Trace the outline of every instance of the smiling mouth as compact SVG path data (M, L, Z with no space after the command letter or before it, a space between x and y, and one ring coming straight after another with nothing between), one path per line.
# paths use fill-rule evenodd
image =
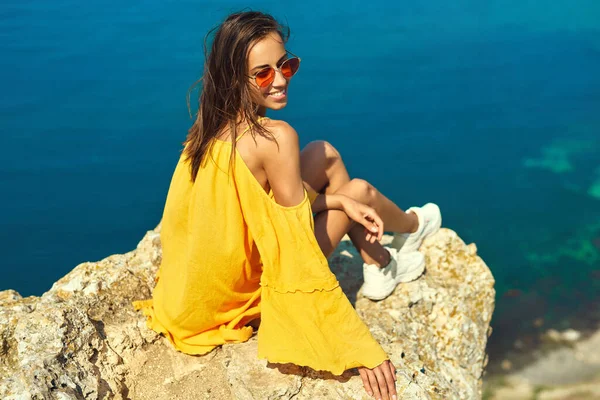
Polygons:
M271 97L275 99L282 99L286 97L287 91L288 90L284 90L280 91L276 91L269 93L269 97Z

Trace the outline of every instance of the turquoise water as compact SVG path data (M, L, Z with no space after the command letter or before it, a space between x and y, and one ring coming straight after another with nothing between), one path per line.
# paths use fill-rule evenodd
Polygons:
M288 120L300 133L302 143L326 138L340 150L353 175L368 179L403 208L435 200L443 209L444 225L457 231L466 242L475 242L497 279L498 302L491 344L502 350L510 347L517 334L529 341L539 329L595 326L600 318L600 4L595 0L547 1L460 1L450 2L335 1L327 2L254 2L252 8L270 12L292 26L289 48L304 59L291 87L288 108L272 117ZM0 206L2 265L1 289L13 288L25 295L40 294L78 263L128 251L159 221L169 181L190 121L184 100L187 89L201 75L203 34L228 13L246 7L247 3L134 1L123 5L113 1L35 0L4 0L0 6L0 80L3 94L0 98ZM533 319L544 318L542 328L532 326Z

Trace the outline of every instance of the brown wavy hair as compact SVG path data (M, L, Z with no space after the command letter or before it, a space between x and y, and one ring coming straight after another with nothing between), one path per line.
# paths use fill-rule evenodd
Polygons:
M195 181L199 169L211 148L214 139L228 124L233 148L231 159L232 164L236 145L237 127L242 123L247 123L253 133L273 138L259 122L257 115L258 105L252 101L248 76L247 56L252 45L273 32L277 32L285 43L289 36L289 29L278 23L271 15L253 11L230 14L220 25L208 32L204 41L205 62L203 76L196 84L202 84L199 100L199 108L195 121L189 130L184 145L184 155L190 163L192 181ZM188 109L190 109L190 94L195 85L188 91ZM208 51L208 41L214 33L210 51Z

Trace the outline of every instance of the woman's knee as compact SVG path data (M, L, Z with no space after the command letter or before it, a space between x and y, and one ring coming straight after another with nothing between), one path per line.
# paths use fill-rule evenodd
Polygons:
M340 188L340 192L354 199L368 205L373 205L377 195L377 190L374 186L364 179L355 178Z
M322 140L312 141L306 145L306 150L310 153L319 157L327 161L327 164L331 165L333 163L337 160L341 160L341 155L334 146L330 143Z
M329 142L323 141L314 141L307 144L300 153L300 158L302 178L311 188L317 192L328 191L334 191L349 179L346 172L342 161L338 151Z

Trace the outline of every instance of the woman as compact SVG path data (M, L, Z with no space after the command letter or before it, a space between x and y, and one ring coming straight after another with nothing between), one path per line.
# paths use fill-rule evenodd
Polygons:
M364 180L350 179L337 150L325 142L312 142L300 152L297 133L287 123L264 117L267 109L278 110L286 106L290 79L298 71L300 59L284 49L287 33L271 16L256 12L231 14L217 29L206 62L198 115L184 143L185 147L173 176L164 211L161 234L163 258L152 300L137 303L149 318L149 327L167 336L177 349L189 354L205 354L221 344L247 341L253 333L251 322L261 319L258 335L259 356L272 362L293 363L339 374L350 368L357 368L368 393L378 398L395 398L395 368L351 306L328 267L327 258L347 232L365 261L363 295L376 300L388 297L398 283L415 279L424 271L424 257L417 250L423 239L440 228L441 218L438 207L432 204L404 212ZM385 227L396 234L396 248L384 248L379 243Z

